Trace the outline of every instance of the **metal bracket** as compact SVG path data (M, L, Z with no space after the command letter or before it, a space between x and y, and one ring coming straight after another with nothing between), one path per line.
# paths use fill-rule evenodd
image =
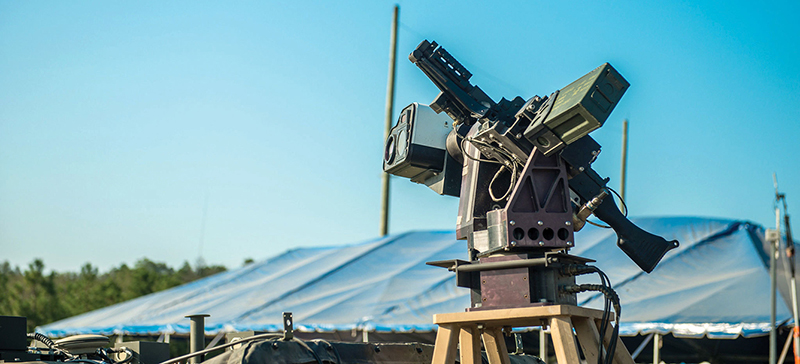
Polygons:
M283 312L283 320L284 330L283 335L284 333L283 340L285 341L289 341L294 339L293 330L293 319L292 312Z
M523 336L519 333L514 333L515 344L516 348L514 354L517 355L523 355L524 353Z

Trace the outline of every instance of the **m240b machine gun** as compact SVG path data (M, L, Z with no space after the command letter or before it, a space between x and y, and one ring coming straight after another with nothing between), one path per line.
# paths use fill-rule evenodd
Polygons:
M567 254L575 242L574 233L582 228L591 214L608 224L617 234L619 247L645 272L651 273L666 252L679 244L649 233L636 226L621 213L607 185L609 179L602 177L590 167L600 152L600 145L587 134L602 126L630 84L608 62L548 96L493 100L478 87L470 83L471 73L435 42L423 41L409 56L410 61L417 65L441 91L430 106L414 103L404 108L386 140L383 167L386 172L425 184L439 194L460 197L457 224L457 238L468 240L470 261L455 260L429 263L456 271L458 285L472 289L472 310L533 306L545 304L577 304L576 293L591 288L576 286L574 276L592 270L584 264L591 260Z

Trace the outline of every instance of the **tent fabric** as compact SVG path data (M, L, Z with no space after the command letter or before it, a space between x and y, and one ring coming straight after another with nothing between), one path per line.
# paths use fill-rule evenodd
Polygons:
M467 259L466 242L456 240L454 231L420 231L393 235L353 245L293 249L272 258L176 287L39 327L38 331L51 336L62 336L81 333L143 335L189 332L189 322L185 315L204 313L212 315L206 319L206 333L254 330L259 331L282 331L282 311L293 311L295 328L301 331L369 330L406 332L434 330L432 314L463 311L469 304L469 290L456 287L454 274L444 269L424 265L430 260ZM576 246L569 253L597 260L596 265L607 273L620 297L622 307L620 331L622 335L656 332L685 336L731 337L761 335L769 331L769 290L768 261L762 227L743 221L689 217L634 218L637 225L657 235L681 241L680 247L668 253L652 274L645 274L616 247L616 236L612 230L588 226L576 234ZM602 309L603 296L579 294L581 305ZM778 306L778 320L787 321L791 315L785 303ZM596 277L580 276L579 283L598 282ZM785 260L778 266L780 277L786 277ZM784 293L789 290L785 279L779 286Z

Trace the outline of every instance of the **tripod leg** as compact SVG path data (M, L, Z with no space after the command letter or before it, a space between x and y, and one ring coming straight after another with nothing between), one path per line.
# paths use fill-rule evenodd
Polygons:
M551 318L550 323L550 329L557 360L559 364L576 364L581 362L578 350L573 333L573 326L570 317L564 316L556 316Z
M458 334L454 331L459 328L448 325L439 325L437 333L433 356L432 360L432 364L454 364L455 360L458 343Z
M597 326L595 326L593 319L584 317L573 317L573 321L577 337L583 351L587 363L592 364L597 363L599 344L599 334Z
M498 327L484 329L482 336L489 364L509 364L510 358L509 360L508 352L502 332L502 328Z
M618 336L615 350L614 355L613 364L634 364L633 360L630 353L620 338ZM611 339L613 328L610 324L604 338L604 347L608 347ZM599 328L600 324L599 319L595 321L595 323L599 333Z
M482 364L481 351L480 334L477 325L466 325L461 327L459 340L460 344L460 364Z

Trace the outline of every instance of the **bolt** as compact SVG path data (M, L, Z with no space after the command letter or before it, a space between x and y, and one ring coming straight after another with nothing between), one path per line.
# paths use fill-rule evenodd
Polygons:
M570 226L571 224L571 222L570 221L566 221L565 224L566 226Z
M523 280L527 280L527 277L523 277Z
M513 241L511 241L510 244L513 248L514 247L517 245L517 242Z
M584 166L583 168L582 166L577 169L581 172L585 171L584 170Z
M538 245L541 246L545 245L544 244L544 242L543 241L539 241Z
M518 133L514 136L516 137L514 138L521 139L523 135L521 133Z
M572 246L573 244L573 243L568 241L567 244L567 246Z
M486 281L484 280L482 280L482 284L486 284Z
M484 297L483 299L482 297L482 301L486 302L484 301L488 300Z
M524 294L524 298L528 298L528 294Z
M543 221L538 221L538 225L541 226L543 225Z
M516 224L514 220L510 220L512 221L509 221L509 224L513 226Z

